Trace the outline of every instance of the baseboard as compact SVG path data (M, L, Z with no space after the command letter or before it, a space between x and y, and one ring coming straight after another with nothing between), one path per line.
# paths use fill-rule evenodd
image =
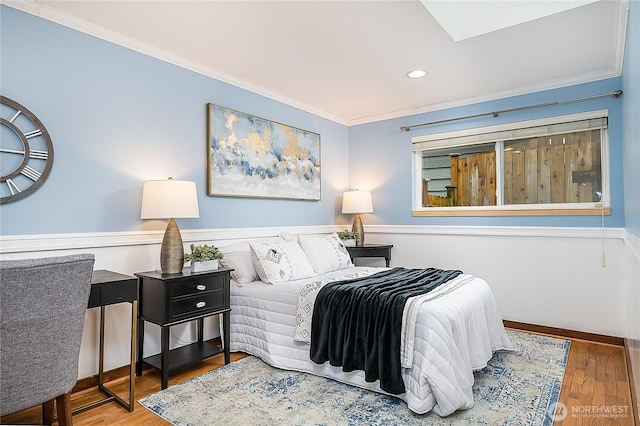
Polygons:
M565 338L583 340L620 346L624 346L624 338L585 332L553 327L537 325L519 322L504 320L503 322L505 327L515 329L543 334L548 334Z
M129 376L130 367L127 365L111 370L104 372L104 382L106 383ZM99 376L95 375L78 380L76 384L72 389L72 393L74 393L82 391L98 386Z
M638 397L635 386L633 367L629 350L629 345L626 338L624 348L628 377L630 388L632 411L634 422L636 426L640 425L640 420L639 405Z
M103 373L104 383L108 383L115 380L127 377L128 378L130 370L129 364L115 369L107 371ZM71 392L74 393L83 391L98 386L99 378L98 374L78 380ZM206 341L220 346L223 345L219 337L217 337ZM145 370L154 368L143 363L142 367L144 372Z

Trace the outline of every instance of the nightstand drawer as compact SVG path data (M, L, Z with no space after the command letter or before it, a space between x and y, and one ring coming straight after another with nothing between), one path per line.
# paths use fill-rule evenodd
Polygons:
M174 301L171 304L171 316L170 321L175 321L185 317L192 317L207 313L208 312L225 309L225 295L224 290L220 290L204 294L198 296L190 297Z
M170 289L171 299L174 300L178 298L186 297L194 295L202 294L213 291L224 291L225 285L225 278L223 275L213 276L198 278L193 278L171 282Z

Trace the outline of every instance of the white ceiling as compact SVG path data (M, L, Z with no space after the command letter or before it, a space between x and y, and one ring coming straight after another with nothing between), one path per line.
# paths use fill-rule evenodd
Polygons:
M624 0L604 0L589 4L573 2L571 9L454 42L420 1L199 1L1 0L5 4L91 34L267 96L344 124L355 124L558 87L617 76L621 74L628 3ZM504 8L505 1L456 2L458 11L473 6L476 19L484 22ZM416 68L426 69L429 75L420 79L408 79L405 73ZM548 2L520 0L516 3L527 7Z

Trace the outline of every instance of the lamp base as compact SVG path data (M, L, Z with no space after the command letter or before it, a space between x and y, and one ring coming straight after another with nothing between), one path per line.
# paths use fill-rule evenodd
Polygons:
M352 227L352 232L356 232L358 233L358 237L356 240L356 246L363 246L364 244L364 230L360 215L360 213L356 213L354 217L354 219Z
M182 272L184 264L184 252L183 243L180 232L175 219L171 218L165 231L161 248L160 260L161 270L162 274L177 274Z

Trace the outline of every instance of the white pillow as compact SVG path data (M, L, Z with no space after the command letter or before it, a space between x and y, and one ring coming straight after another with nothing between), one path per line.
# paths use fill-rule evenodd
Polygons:
M279 238L288 241L293 241L297 242L298 240L298 234L297 234L282 232L283 233L279 233L278 236Z
M316 274L298 243L294 241L287 241L283 240L266 242L254 241L249 243L251 248L253 264L260 278L263 282L273 284L286 281L311 277Z
M251 282L258 281L259 277L254 267L252 259L251 250L248 242L243 242L220 247L220 250L224 256L220 261L222 267L234 269L230 273L232 278L240 285Z
M353 266L349 253L336 233L321 236L299 235L299 243L316 273L320 274L342 269Z

